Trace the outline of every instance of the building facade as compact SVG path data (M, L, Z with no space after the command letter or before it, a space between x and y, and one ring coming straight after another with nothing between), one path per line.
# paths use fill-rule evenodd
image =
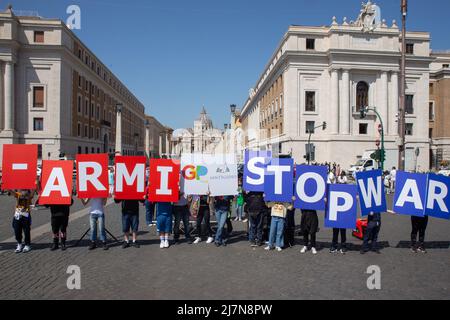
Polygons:
M297 163L305 162L309 132L326 121L326 130L316 129L311 140L313 161L321 163L329 161L339 163L343 168L347 168L361 157L366 150L376 149L375 141L379 139L378 120L374 112L370 112L364 120L360 118L359 108L367 106L377 109L383 119L387 149L398 149L398 138L399 80L401 49L401 33L395 21L390 26L378 16L381 9L369 2L364 4L356 21L348 21L345 17L340 24L334 16L331 25L318 27L290 26L254 88L250 90L248 99L242 109L241 119L245 136L245 147L251 149L270 149L275 153L291 154ZM428 135L428 114L430 67L430 35L425 32L407 32L408 49L406 75L407 112L406 139L407 143L406 164L410 170L415 163L420 171L428 169L430 145ZM415 149L421 151L415 159Z
M16 16L10 6L6 11L0 13L0 143L25 143L38 145L40 159L58 159L61 155L72 158L78 153L112 153L119 151L125 155L144 154L144 106L82 42L61 20L36 17ZM117 138L116 131L122 132Z
M430 70L430 92L429 115L430 125L429 132L429 136L431 140L430 163L430 167L437 169L444 165L450 165L450 66L450 52L445 52L441 53L437 52L431 55L436 59L431 63Z
M149 158L158 158L164 156L164 155L170 157L171 151L171 145L172 135L173 129L163 125L153 116L146 115L146 130L148 130L148 136L146 144L148 147L146 153Z
M212 154L221 153L221 150L217 150L223 137L223 131L215 128L214 127L213 123L208 115L204 106L199 116L194 122L194 126L191 128L176 129L173 133L172 139L173 149L173 157L180 157L182 154L189 153Z

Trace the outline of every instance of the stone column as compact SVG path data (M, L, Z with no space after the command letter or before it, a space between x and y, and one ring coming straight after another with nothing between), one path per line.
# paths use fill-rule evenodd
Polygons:
M0 131L2 131L4 127L4 88L3 63L0 59Z
M122 154L122 122L121 118L122 114L122 105L118 104L116 107L116 127L115 152L118 153Z
M170 154L170 145L169 132L166 132L165 135L166 143L165 148L165 152L168 158Z
M5 63L4 89L4 130L9 131L14 131L14 66L13 62L9 61Z
M383 121L384 126L385 134L389 134L390 129L389 131L388 108L388 75L386 71L382 71L381 74L381 86L380 99L381 99L379 107L379 112L381 117Z
M162 142L163 142L161 134L159 136L159 157L162 157L162 149L163 151L162 146Z
M150 158L150 125L148 120L146 120L145 125L145 153L146 157Z
M399 84L398 73L396 72L392 72L391 77L391 104L389 110L389 119L388 123L389 127L389 131L388 131L390 135L397 135L398 133L398 124L396 116L399 112Z
M331 110L329 110L330 115L330 126L331 134L335 135L338 134L339 120L339 89L339 77L338 70L334 69L331 72Z
M343 106L340 106L340 133L346 135L350 135L350 83L349 70L343 70L342 79L342 95L343 93L342 102Z

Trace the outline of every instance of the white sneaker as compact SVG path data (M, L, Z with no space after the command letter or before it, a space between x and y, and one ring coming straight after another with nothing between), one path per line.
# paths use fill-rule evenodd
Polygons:
M31 251L31 247L27 245L25 246L24 247L22 251L22 253L26 253L30 251Z
M280 247L276 247L276 251L278 252L282 252L280 251L284 250Z
M305 246L301 249L300 253L302 253L302 254L307 252L307 250L308 250L306 246Z
M164 248L169 248L170 244L169 246L169 242L167 239L164 243Z
M200 237L196 237L193 243L196 244L200 243L202 241Z
M17 244L17 246L15 250L15 253L19 253L22 252L23 248L23 245L21 244Z
M161 249L165 248L165 241L161 241L160 245L160 249Z
M312 254L315 255L317 254L317 250L313 247L311 249Z
M206 242L208 244L213 243L214 242L214 238L213 237L209 237Z
M270 246L268 246L263 249L269 251L272 250L272 247Z

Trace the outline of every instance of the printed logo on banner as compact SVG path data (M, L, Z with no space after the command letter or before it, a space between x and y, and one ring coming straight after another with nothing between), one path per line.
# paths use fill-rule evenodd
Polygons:
M270 163L272 156L272 151L254 151L246 150L244 156L244 170L243 189L246 191L264 192L265 172L266 167Z
M356 197L357 193L357 188L355 185L335 184L329 184L327 207L325 218L325 227L329 228L352 229L356 229L357 211L357 201Z
M145 195L145 181L146 157L140 156L115 156L115 189L114 198L120 200L142 200Z
M372 212L376 212L379 213L387 211L386 199L382 174L382 170L370 170L372 171L358 172L356 175L359 196L359 200L361 209L361 215L366 216Z
M79 154L76 156L77 170L77 192L79 198L108 198L109 194L108 181L108 154Z
M292 202L293 190L293 167L294 163L293 159L283 158L281 159L272 159L268 165L266 169L265 181L264 185L265 201L267 202L271 201L280 202Z
M58 161L44 160L42 165L41 182L41 192L39 196L39 205L70 205L72 201L73 173L73 161Z
M442 175L430 174L428 176L428 184L426 200L425 209L425 215L437 218L450 220L450 178Z
M296 168L296 173L295 196L294 207L298 209L311 210L325 210L326 205L325 201L327 186L327 178L328 170L327 166L319 166L297 165Z
M179 162L167 159L151 159L150 164L149 173L150 177L149 186L148 199L153 202L177 202L179 198L180 164Z
M38 153L37 145L15 144L17 145L3 145L2 174L2 190L27 189L36 190L37 165L37 151Z
M396 187L394 201L393 211L400 214L423 217L425 210L425 205L424 207L427 185L427 175L423 174L408 173L406 172L398 171L396 175Z

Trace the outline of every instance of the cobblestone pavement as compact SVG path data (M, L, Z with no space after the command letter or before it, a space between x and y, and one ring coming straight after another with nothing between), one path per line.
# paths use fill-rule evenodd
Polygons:
M13 254L14 242L10 240L13 235L11 224L13 200L1 196L0 205L0 299L254 299L450 299L450 250L450 222L436 219L430 219L427 235L428 254L412 254L409 249L410 217L385 214L383 218L380 239L383 248L380 255L373 253L359 255L360 241L348 235L351 251L344 255L327 253L331 240L331 231L322 227L317 238L320 250L316 257L310 253L300 254L301 240L297 235L297 245L282 252L267 252L262 248L251 248L246 240L242 223L234 222L235 231L228 246L217 248L204 242L196 245L182 244L161 251L155 229L145 226L144 207L140 213L140 248L121 249L120 244L113 244L109 251L99 249L89 252L86 241L65 251L50 252L49 247L51 239L48 210L41 209L33 213L33 229L41 229L40 234L33 238L33 250L25 254ZM69 241L72 245L88 228L88 216L83 213L81 204L77 201L72 210L73 216L80 217L69 224ZM119 205L112 204L107 207L106 227L116 236L120 236L121 225ZM78 265L81 269L81 290L68 290L66 283L69 276L66 272L69 265ZM374 264L381 268L381 290L368 290L366 269ZM323 214L321 214L321 226L323 226ZM299 224L299 213L295 218Z

